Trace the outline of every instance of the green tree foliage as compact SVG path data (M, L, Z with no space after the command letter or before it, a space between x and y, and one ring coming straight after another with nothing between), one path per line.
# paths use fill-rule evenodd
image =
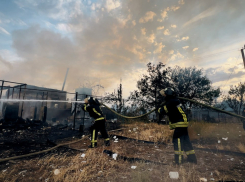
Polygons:
M236 86L231 86L229 91L228 94L229 94L226 98L225 96L225 100L230 108L232 108L236 114L241 114L241 109L242 111L244 103L245 89L245 83L241 83L241 81L237 86L235 85Z
M147 70L148 74L143 76L137 83L137 87L138 89L131 93L129 99L135 102L142 107L146 108L151 109L158 106L162 101L163 97L159 93L160 90L168 87L172 87L178 92L179 96L196 100L205 103L212 103L213 99L220 96L220 89L214 89L211 84L211 81L204 75L202 70L194 67L182 68L178 67L172 68L168 67L166 68L164 64L160 62L156 65L153 65L150 63L147 64ZM188 105L192 105L191 103L183 102L185 108Z
M170 72L170 68L165 68L164 64L160 62L156 65L151 64L153 63L148 63L147 66L147 70L148 74L144 74L142 78L137 82L137 86L138 90L132 91L129 100L133 101L134 106L136 103L138 107L143 108L139 110L143 110L144 107L146 113L146 108L149 110L153 108L158 106L162 101L163 97L160 95L159 91L164 88L170 86L170 81L168 75L169 70Z
M214 105L212 104L215 98L219 97L221 93L219 88L215 90L212 86L211 82L207 77L207 76L203 74L203 70L202 69L198 69L195 67L181 68L178 66L174 67L176 68L171 69L170 76L171 74L171 79L173 88L178 92L179 96L191 99L197 100L197 101L211 105ZM188 106L192 107L192 103L184 102L183 100L184 106L190 105ZM196 105L195 105L197 107L201 107Z

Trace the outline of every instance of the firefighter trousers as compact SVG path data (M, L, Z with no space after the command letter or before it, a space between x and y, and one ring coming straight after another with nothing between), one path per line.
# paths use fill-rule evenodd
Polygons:
M176 164L180 164L183 163L183 158L184 152L186 153L187 157L187 162L197 163L197 161L196 156L189 138L188 132L188 128L186 127L179 127L175 129L173 137L173 141L175 154L175 162Z
M107 121L103 120L97 120L99 121L95 121L95 123L90 127L91 135L91 146L92 148L97 146L97 142L98 132L100 131L101 134L105 141L105 144L108 145L109 145L109 136L106 130L105 122Z

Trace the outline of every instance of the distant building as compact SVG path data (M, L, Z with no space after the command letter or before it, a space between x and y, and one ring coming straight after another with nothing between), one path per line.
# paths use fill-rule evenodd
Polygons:
M35 102L15 102L17 103L9 102L5 102L1 105L2 115L6 118L6 109L9 109L14 108L13 112L17 112L15 111L18 110L18 114L14 113L15 117L16 115L25 119L27 118L32 119L40 119L40 115L42 111L42 107L46 106L49 112L47 112L47 119L50 120L54 117L58 117L55 115L59 115L60 112L56 112L54 111L61 110L65 110L69 108L70 107L67 103L63 102L49 102L45 101L43 102L40 100L66 100L66 92L61 91L59 90L42 87L39 87L31 85L21 86L16 86L9 88L7 87L3 88L7 90L5 94L2 98L9 99L15 99L34 100L38 100ZM11 112L7 112L8 114L12 112L10 111ZM13 105L13 107L10 106Z

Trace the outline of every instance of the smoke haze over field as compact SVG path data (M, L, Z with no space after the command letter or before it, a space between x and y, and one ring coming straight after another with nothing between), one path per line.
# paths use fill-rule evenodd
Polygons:
M13 81L54 88L61 90L67 67L70 68L66 83L65 90L72 92L87 80L93 83L99 83L105 87L105 91L111 92L119 83L121 77L123 80L124 96L128 96L130 91L134 90L140 75L146 72L146 64L150 62L157 63L162 62L169 66L178 65L182 67L194 66L205 69L207 74L216 86L222 86L224 90L228 89L230 84L236 84L243 80L244 72L243 65L239 50L245 44L244 25L245 27L244 10L245 2L241 0L232 1L228 0L208 0L204 1L190 0L123 0L104 0L100 1L90 0L46 0L42 1L28 0L17 0L13 1L0 1L0 78ZM215 54L224 51L222 54Z

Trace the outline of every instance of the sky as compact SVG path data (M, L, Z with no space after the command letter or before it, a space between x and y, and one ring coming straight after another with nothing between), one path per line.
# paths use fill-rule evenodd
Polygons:
M215 88L220 87L223 92L227 92L231 86L245 81L245 72L240 50L245 45L245 0L239 0L105 0L44 0L40 1L32 0L0 0L0 80L6 80L57 89L62 89L67 67L69 71L64 91L75 92L75 88L83 86L94 86L99 84L105 87L99 92L111 92L119 86L121 78L123 86L123 97L126 98L136 87L137 82L146 72L146 64L151 61L154 65L161 61L168 67L173 67L177 65L181 67L195 67L203 69Z

